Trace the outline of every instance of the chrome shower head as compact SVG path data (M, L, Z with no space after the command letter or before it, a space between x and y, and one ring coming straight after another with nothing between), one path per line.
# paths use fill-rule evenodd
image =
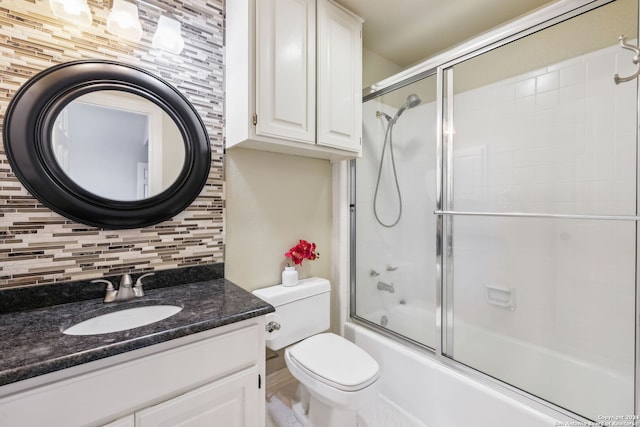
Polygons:
M419 96L415 94L410 94L407 98L405 105L409 108L413 108L417 106L421 103L421 100Z
M398 119L403 112L407 109L413 108L417 106L421 103L421 100L418 95L414 94L410 94L407 98L406 102L400 108L397 112L394 118L394 121Z

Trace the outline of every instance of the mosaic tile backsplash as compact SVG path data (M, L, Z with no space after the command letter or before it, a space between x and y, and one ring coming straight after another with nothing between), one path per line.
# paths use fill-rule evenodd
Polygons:
M127 41L109 33L106 28L106 21L111 8L111 0L88 0L94 23L89 27L81 27L61 21L54 17L46 0L0 0L0 122L4 122L4 114L13 95L28 78L53 65L79 59L110 59L142 67L174 85L189 99L199 113L208 131L212 153L210 174L205 187L198 198L183 212L170 220L145 228L126 230L105 230L84 225L67 219L48 209L31 196L15 176L4 153L4 146L0 147L0 287L7 288L85 279L131 272L151 271L223 262L223 196L224 192L223 157L223 59L224 5L222 0L196 0L178 1L146 0L137 2L144 33L142 40L137 43ZM185 48L179 56L151 48L151 39L161 14L181 21Z

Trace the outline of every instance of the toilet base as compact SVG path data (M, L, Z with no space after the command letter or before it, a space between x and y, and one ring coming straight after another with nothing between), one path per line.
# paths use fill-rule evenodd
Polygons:
M326 404L313 396L308 391L302 384L299 384L292 407L294 415L298 422L304 427L357 427L357 415L356 411L338 409Z

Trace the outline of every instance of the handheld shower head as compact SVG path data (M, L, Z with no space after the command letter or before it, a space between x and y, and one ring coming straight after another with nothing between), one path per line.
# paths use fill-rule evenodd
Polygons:
M394 121L398 119L399 118L401 114L403 114L406 109L410 109L415 107L419 105L421 102L421 100L418 95L414 94L410 94L407 98L406 102L403 104L397 112L394 118Z

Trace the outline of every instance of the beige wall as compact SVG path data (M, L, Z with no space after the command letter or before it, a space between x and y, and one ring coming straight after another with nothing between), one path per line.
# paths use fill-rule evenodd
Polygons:
M316 243L321 258L311 262L305 261L298 269L300 278L318 276L331 280L331 257L332 207L331 191L332 179L330 161L324 160L245 149L235 148L228 151L225 158L226 188L225 261L225 277L247 290L251 290L281 283L281 273L286 261L284 253L301 239Z
M368 87L377 82L391 76L402 70L402 67L392 62L372 51L365 48L363 48L363 79L362 84L364 88Z

